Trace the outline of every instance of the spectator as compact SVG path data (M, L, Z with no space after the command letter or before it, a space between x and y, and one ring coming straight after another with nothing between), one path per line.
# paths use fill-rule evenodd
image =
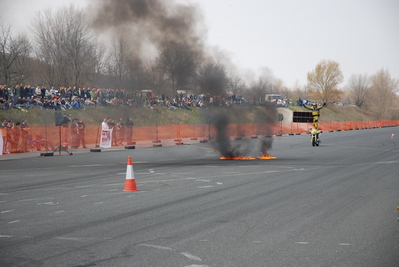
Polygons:
M71 149L75 149L78 148L78 119L76 118L75 117L72 121L70 129L71 135Z
M85 138L86 126L83 119L80 119L78 122L78 130L77 143L77 147L78 149L81 144L83 148L87 148L86 145Z
M22 147L22 152L28 152L28 143L29 129L30 129L27 123L27 119L22 120L21 129Z
M133 124L133 120L130 116L126 121L125 126L125 138L128 146L132 144L133 130L134 122Z
M14 138L13 143L12 150L13 152L17 152L18 150L19 142L21 134L20 125L21 123L18 121L17 121L12 129Z

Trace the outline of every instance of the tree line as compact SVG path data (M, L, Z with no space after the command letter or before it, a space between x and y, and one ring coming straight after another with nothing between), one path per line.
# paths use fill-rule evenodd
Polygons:
M374 112L381 119L391 119L393 114L397 114L398 104L397 94L399 87L398 80L391 77L388 69L382 69L370 76L366 74L355 74L350 77L346 86L342 86L344 79L338 62L330 60L322 60L308 74L306 86L285 87L282 81L271 76L265 75L248 84L239 75L228 72L226 65L209 57L202 48L191 43L170 41L164 44L152 60L144 60L139 57L131 44L135 37L127 34L120 34L111 38L110 45L105 45L105 41L97 37L86 20L86 13L71 5L57 10L48 9L38 13L31 23L30 29L32 33L31 39L25 34L13 35L11 25L5 25L0 16L0 83L11 88L18 84L33 84L56 88L68 86L125 89L131 91L150 89L158 95L165 94L174 96L178 90L192 91L198 94L207 93L218 95L231 94L240 95L258 102L265 101L265 94L278 93L290 99L307 99L318 100L330 103L345 101Z

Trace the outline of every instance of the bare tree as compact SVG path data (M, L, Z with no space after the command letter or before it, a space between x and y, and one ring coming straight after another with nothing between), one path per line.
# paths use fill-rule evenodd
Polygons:
M145 84L147 84L149 88L151 88L157 93L163 93L167 91L167 87L168 88L171 86L168 79L167 80L167 75L166 66L162 64L161 65L159 61L153 61L148 64L145 68L146 81Z
M350 95L351 98L357 107L363 107L366 105L367 97L369 93L370 87L370 80L367 74L363 74L365 75L352 75L349 80L348 83L348 88Z
M264 103L266 94L272 92L272 83L270 80L263 77L259 77L258 81L252 84L250 88L249 89L248 95L255 100L256 103Z
M187 44L170 42L161 52L158 58L158 62L165 67L166 72L171 82L172 86L173 93L180 89L184 89L192 85L196 72L198 66L201 61L202 56L200 52L194 49Z
M379 119L388 119L392 117L393 105L393 101L399 89L399 80L392 78L388 70L382 69L375 74L370 77L371 83L371 99L372 99L370 107L372 111L376 113Z
M95 70L95 67L99 61L96 57L98 56L98 46L90 32L85 17L85 13L77 9L72 5L68 7L64 7L60 9L55 13L50 9L38 13L33 20L32 26L35 36L36 50L37 58L44 63L43 78L49 85L78 85L87 82L90 78L88 73Z
M203 66L199 69L198 82L199 87L202 93L206 93L205 92L217 95L222 95L225 93L228 86L228 80L224 65L216 63L208 63Z
M228 79L228 88L230 91L232 93L236 95L239 94L243 94L247 88L247 86L245 82L239 77L235 76L230 76Z
M342 93L338 88L338 85L343 82L344 78L339 66L339 63L333 61L327 60L322 60L316 67L314 71L308 73L307 78L308 82L307 87L309 94L314 96L318 100L322 100L326 102L332 102L339 101Z
M128 73L127 67L129 58L131 55L130 49L128 43L128 39L124 36L119 36L114 40L107 62L107 73L116 83L116 87L121 87L123 83L127 78L127 71Z
M1 83L10 85L11 86L21 83L24 80L30 75L30 68L31 58L29 57L31 52L31 45L26 35L19 35L14 38L11 33L11 25L5 25L0 19L0 77Z

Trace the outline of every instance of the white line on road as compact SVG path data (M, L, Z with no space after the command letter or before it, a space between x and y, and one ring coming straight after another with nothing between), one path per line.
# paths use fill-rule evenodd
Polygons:
M0 235L0 238L8 238L12 236L9 235Z
M201 179L197 179L194 181L203 182L209 182L212 180Z
M56 213L63 213L65 211L63 210L59 211L54 212Z
M309 242L294 242L297 244L309 244Z
M144 246L148 247L153 248L164 250L172 250L171 248L162 246L155 245L145 244L139 244L139 246Z
M3 213L1 214L8 213L13 211L15 210L7 210L5 211L0 212Z
M55 199L53 198L34 198L32 199L27 199L19 200L19 202L31 201L42 200L46 200Z
M199 186L196 188L210 188L214 186L210 185L208 186Z
M345 246L349 246L352 244L346 243L340 243L338 245Z
M12 224L20 222L20 220L17 220L9 222L9 224Z
M200 261L202 261L200 258L187 252L182 252L180 253L191 260Z

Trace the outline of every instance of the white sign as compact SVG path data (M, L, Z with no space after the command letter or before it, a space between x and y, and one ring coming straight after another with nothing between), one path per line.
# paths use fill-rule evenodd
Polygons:
M100 147L103 148L110 148L112 144L112 135L113 129L103 129L101 133Z

